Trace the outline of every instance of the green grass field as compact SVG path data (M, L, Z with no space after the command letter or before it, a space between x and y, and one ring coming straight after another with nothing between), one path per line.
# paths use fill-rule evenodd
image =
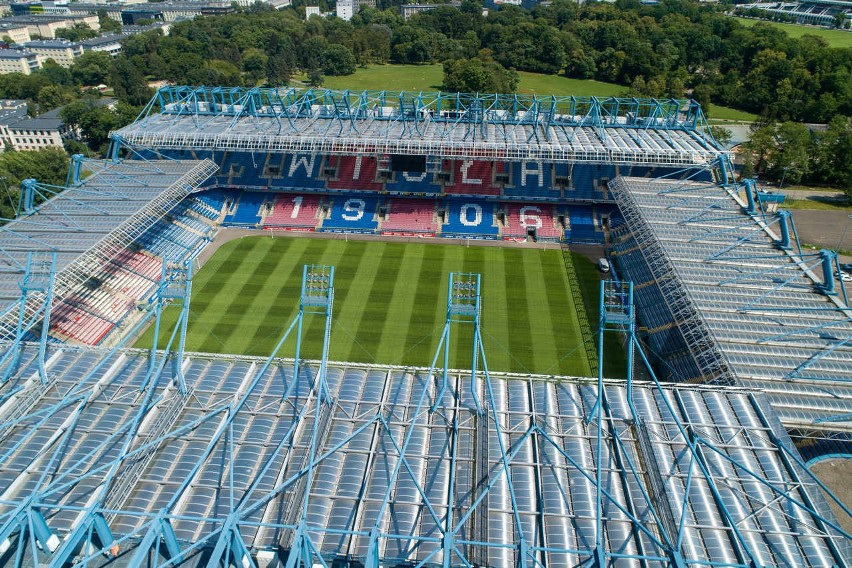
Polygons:
M751 27L759 23L769 24L784 30L791 38L799 38L805 35L811 35L819 37L825 40L829 46L839 48L848 48L852 47L852 32L848 31L811 26L767 21L749 18L745 18L737 17L736 19L745 26Z
M335 266L335 297L330 359L335 360L428 366L438 345L446 314L446 283L450 271L482 273L483 310L481 332L490 370L588 376L591 370L561 252L557 246L549 250L371 241L357 241L257 236L226 242L194 277L187 345L189 351L268 355L298 311L302 266L309 263ZM457 368L470 368L470 325L454 324L450 364ZM592 307L583 298L590 318L595 318L599 276L590 260L573 254L577 275L594 300ZM306 321L303 357L320 357L324 318L312 315ZM616 342L605 369L615 377L624 357ZM163 319L168 330L177 316L177 309L169 309ZM149 328L136 347L149 347L154 333ZM289 340L278 356L292 357L295 343Z
M439 91L443 80L443 67L439 64L432 65L374 65L364 68L358 68L354 74L346 76L326 77L323 86L327 88L339 90L372 90ZM563 76L540 74L520 71L519 93L546 95L560 95L591 96L606 97L623 95L627 90L625 86L592 80L569 79ZM710 105L709 116L716 122L742 121L751 122L756 119L757 115L717 105ZM306 81L307 76L297 76L297 80Z

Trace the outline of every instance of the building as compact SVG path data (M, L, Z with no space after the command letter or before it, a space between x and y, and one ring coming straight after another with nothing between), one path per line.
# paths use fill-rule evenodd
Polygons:
M356 13L362 8L367 7L376 8L376 0L340 0L337 2L336 13L337 17L348 21Z
M317 6L307 6L305 7L306 13L306 19L310 18L313 15L321 16L321 12L319 7Z
M402 16L406 21L416 14L446 6L457 8L461 6L461 2L451 2L444 4L406 4L400 6Z
M81 133L66 126L60 115L63 107L56 108L37 117L31 117L27 115L27 105L25 101L15 100L1 100L0 105L0 149L8 146L16 150L38 150L50 147L62 148L65 140L70 139L79 139ZM100 98L95 101L96 106L114 107L116 100L111 98Z
M59 115L61 107L34 118L26 115L20 116L10 116L0 123L0 139L3 143L4 147L8 146L17 151L26 150L38 150L50 147L62 148L64 139L71 137L71 131L64 123Z
M21 73L28 75L40 67L38 59L34 53L17 49L2 49L0 52L0 74L15 73Z
M31 41L31 36L29 32L29 28L24 24L10 24L0 21L0 38L9 38L13 44L20 44Z
M100 30L100 24L97 14L79 15L31 15L15 16L3 19L3 23L8 25L27 26L30 36L38 35L44 38L53 39L56 37L55 32L60 29L64 29L73 27L78 24L83 24L96 31Z
M183 19L192 19L198 16L214 16L234 13L234 8L230 2L212 1L210 2L164 2L153 4L148 4L143 7L127 9L122 9L120 13L120 20L123 25L135 25L141 20L147 20L171 22ZM114 11L109 11L108 16L113 17Z
M37 55L40 66L49 59L53 60L62 67L69 67L74 63L75 59L81 56L84 50L82 44L63 39L54 39L52 40L38 40L25 43L24 46L28 51Z
M122 30L124 35L131 35L149 32L150 31L158 30L165 36L169 35L171 24L167 22L155 22L145 25L123 25Z
M84 52L90 51L107 52L110 56L115 57L121 53L121 40L128 36L125 34L115 34L111 33L99 37L81 41L80 44Z
M337 17L346 21L350 20L354 14L354 0L338 0L336 7L336 15Z

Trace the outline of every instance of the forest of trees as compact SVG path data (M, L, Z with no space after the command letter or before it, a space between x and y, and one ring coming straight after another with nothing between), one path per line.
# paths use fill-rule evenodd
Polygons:
M763 22L748 28L716 6L687 0L667 0L647 6L633 0L605 3L562 0L529 11L509 5L483 16L480 3L464 0L459 8L445 6L403 21L395 0L379 0L380 9L363 9L349 23L336 18L305 17L300 5L279 11L258 4L230 15L202 18L174 24L168 37L156 31L125 38L122 56L114 59L99 53L86 53L69 70L50 64L32 76L0 75L0 96L29 99L39 112L79 99L81 86L107 83L125 105L114 111L90 108L72 121L84 128L93 151L103 150L104 132L130 118L151 97L148 81L165 80L178 84L233 85L283 85L291 82L296 73L304 73L312 85L322 84L324 75L351 75L359 65L394 63L443 63L445 90L512 92L518 85L517 70L560 75L581 79L595 79L623 85L625 95L662 97L693 97L707 109L709 101L759 114L759 125L769 128L788 122L830 123L838 117L852 117L852 49L833 48L816 35L792 39L784 31ZM824 168L824 161L802 169L802 181L818 181L852 187L852 174L838 167ZM841 142L827 142L828 134L812 135L809 144L822 144L839 152L849 127L831 129ZM751 164L755 171L769 175L780 170L759 158ZM825 154L813 151L809 161Z
M481 70L500 76L494 86L511 88L511 77L500 70L520 70L624 84L626 93L648 96L692 96L705 105L711 101L761 115L766 120L826 123L837 115L852 115L852 49L830 48L823 39L813 36L795 39L768 23L747 28L715 7L686 0L667 0L649 7L630 0L608 3L576 3L564 0L529 11L509 5L483 16L479 4L466 0L460 8L444 7L403 20L396 9L360 11L350 22L315 17L305 22L296 9L273 11L259 6L238 14L175 24L169 37L151 34L127 38L122 59L133 64L116 70L126 76L118 87L137 105L145 97L132 88L145 77L187 84L285 84L299 71L335 75L351 73L356 65L376 63L445 63L450 86L475 87L481 83ZM465 70L472 83L458 82ZM131 68L142 76L133 78Z

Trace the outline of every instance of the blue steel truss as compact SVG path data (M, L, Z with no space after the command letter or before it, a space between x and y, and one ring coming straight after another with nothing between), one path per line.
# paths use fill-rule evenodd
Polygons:
M41 320L41 328L39 334L38 377L44 385L48 381L45 369L45 359L47 347L47 335L50 324L50 313L52 308L54 284L56 272L56 253L39 253L29 252L27 259L24 275L20 284L21 296L17 306L18 314L16 331L10 345L0 359L0 367L3 371L0 377L0 383L6 382L18 370L23 342L28 332L37 322ZM32 311L27 311L27 304L34 299L36 306Z
M334 91L325 89L261 88L230 88L169 86L160 88L133 124L112 133L111 157L118 157L121 147L161 150L178 149L284 152L345 155L358 154L383 156L400 153L451 158L542 159L558 162L639 163L693 166L706 166L725 155L713 138L699 105L692 100L520 95L371 91Z
M187 387L182 368L187 327L189 315L192 283L193 260L189 259L178 263L166 261L162 263L161 276L156 293L151 298L152 307L155 317L152 345L150 349L149 362L149 371L150 377L158 377L162 372L160 365L165 363L176 338L177 344L174 355L171 359L174 369L174 376L181 394L187 394ZM180 306L180 314L162 354L160 352L160 335L162 316L165 306L169 303ZM150 378L145 381L146 385Z
M169 398L167 382L149 381L139 408L93 449L56 469L72 437L66 433L42 458L39 482L10 501L6 490L0 498L0 545L12 565L99 566L113 558L117 565L157 567L183 565L254 567L278 559L288 566L329 566L349 561L365 565L454 566L494 565L551 566L559 554L574 559L567 565L608 566L615 564L744 566L767 565L774 554L795 553L800 531L808 534L802 542L825 550L824 565L846 566L849 538L820 504L797 454L751 394L727 391L746 406L757 422L749 427L731 417L717 428L691 412L694 390L642 384L640 403L627 405L611 383L589 392L597 407L589 432L571 440L553 426L550 413L513 425L499 394L504 378L494 378L485 370L476 387L482 394L486 414L478 413L470 398L447 394L436 409L430 404L437 391L434 367L423 380L411 383L411 410L404 426L391 405L379 404L374 412L352 422L350 433L329 444L326 431L343 426L348 409L337 407L352 396L335 387L329 405L320 401L320 381L305 381L284 400L277 399L291 417L260 460L237 464L237 427L273 401L262 394L273 385L283 388L270 372L290 366L270 359L255 362L234 396L194 410L162 430L153 427L170 400L179 407L192 404L200 390ZM148 467L145 457L202 430L208 433L190 471L162 479L170 497L165 506L142 510L116 507L115 493L137 464ZM360 456L377 461L384 453L395 466L373 472L387 480L387 491L351 504L348 528L334 528L312 520L336 488L328 486L323 466ZM529 530L530 507L546 512L540 501L564 495L581 503L587 487L598 496L590 517L579 509L559 522L592 520L592 541L556 544L559 526L541 523L545 541ZM46 413L32 414L32 431L40 431L38 421L71 406L75 422L94 411L122 377L111 371L124 356L115 349L91 370L99 388L90 392L82 381ZM445 441L439 458L447 464L445 483L428 486L422 475L417 426L431 419ZM411 535L382 522L382 513L399 509L402 487L410 488L423 517L420 523L435 530ZM220 509L198 516L185 509L201 484L221 486ZM470 480L465 446L471 426L478 444L491 445L484 469ZM698 523L706 526L713 556L727 555L730 560L709 560L696 550L694 507L711 507ZM621 304L625 288L615 288L607 329L630 329L630 304ZM489 532L489 516L505 514L494 494L505 486L510 531L496 537ZM637 548L624 551L610 539L626 519ZM343 547L330 555L327 540L357 539L366 543L363 553ZM97 487L84 506L60 501L78 488ZM569 467L573 478L551 488L547 470ZM541 462L541 471L527 481L518 476L527 461ZM644 405L657 397L664 412L661 419L649 416ZM119 531L117 518L138 518L137 529ZM251 536L262 533L278 535L259 550ZM220 460L219 475L212 481L201 469ZM771 515L780 523L796 522L796 531L772 529ZM588 436L595 442L579 454L569 449ZM357 443L378 436L388 441L387 447ZM781 480L761 470L768 465L786 472ZM264 513L274 501L281 501L282 515ZM0 449L12 456L8 438L0 438ZM91 458L116 444L122 451ZM194 538L186 539L186 524L196 527ZM773 532L768 549L761 526ZM452 388L461 393L462 377L457 375ZM394 555L396 549L407 551L409 562ZM521 457L527 448L536 448L537 456ZM505 550L507 563L494 563ZM248 475L239 486L234 477ZM276 470L295 460L293 468Z

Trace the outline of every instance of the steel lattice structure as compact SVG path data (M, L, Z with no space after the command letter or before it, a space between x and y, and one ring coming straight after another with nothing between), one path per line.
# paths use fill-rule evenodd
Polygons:
M705 389L570 378L530 377L489 373L483 354L481 372L317 362L189 354L169 366L166 355L155 365L147 352L117 348L110 351L51 346L48 386L33 380L37 349L28 349L13 378L0 389L0 465L0 551L17 566L32 563L100 565L106 557L129 567L192 564L250 566L278 561L290 566L323 565L344 561L371 566L557 566L635 564L658 566L846 565L850 537L838 528L820 493L761 394L734 388ZM620 284L603 288L602 327L633 336L631 289ZM333 298L333 270L306 267L301 303L330 318ZM462 302L448 298L448 322L454 322L465 305L465 318L475 316L479 302L473 288L464 288ZM175 369L182 369L188 389L180 389ZM461 284L479 282L462 274Z
M680 167L708 167L723 155L710 134L699 105L693 101L651 99L431 93L333 91L325 89L224 88L169 86L161 88L135 122L111 134L115 156L124 147L162 150L177 149L277 152L334 155L384 155L399 154L460 158L637 164Z
M836 256L828 251L809 252L799 249L789 212L766 214L759 208L753 183L722 186L686 181L619 178L609 185L627 222L618 232L617 255L628 277L638 285L652 284L665 292L666 308L703 373L701 379L764 389L786 428L814 436L830 436L835 432L852 430L849 420L852 397L852 313L842 286L835 286ZM652 312L647 300L639 308ZM639 254L641 263L632 262Z
M0 339L15 338L18 313L15 309L20 293L18 282L26 270L29 253L56 253L54 296L58 302L88 279L103 264L125 249L218 169L212 161L129 161L119 162L75 159L67 188L54 188L28 180L29 192L40 193L49 200L37 207L24 207L20 216L0 227ZM44 299L43 294L34 292L25 310L28 321L37 312ZM83 166L89 172L84 182L76 177Z

